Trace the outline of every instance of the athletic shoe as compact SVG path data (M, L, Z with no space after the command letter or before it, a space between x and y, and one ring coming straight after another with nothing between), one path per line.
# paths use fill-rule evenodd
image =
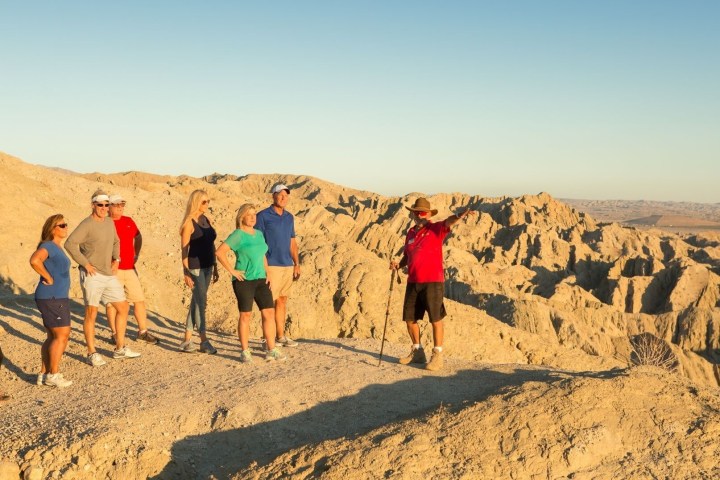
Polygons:
M113 359L117 359L136 358L141 356L141 354L132 350L126 346L122 348L113 352Z
M278 344L281 346L290 347L294 347L299 345L297 344L299 343L287 336L283 336L283 337L276 339L276 344Z
M283 361L287 359L287 357L281 352L279 348L275 348L267 352L266 351L265 360L270 361Z
M217 348L213 347L209 340L206 340L200 343L200 352L202 353L215 354L217 353Z
M410 353L406 356L399 359L399 364L406 365L412 363L416 363L425 364L427 361L424 349L421 347L417 349L413 348Z
M93 352L87 356L87 361L89 365L96 367L102 366L106 364L106 362L101 355L97 352Z
M193 340L187 340L189 341L184 341L179 345L179 349L181 352L188 353L193 353L197 351L197 350L192 341Z
M49 386L58 387L62 388L70 386L73 382L69 380L64 379L62 373L55 374L47 374L45 378L44 385Z
M39 373L37 376L36 381L36 385L44 385L46 374L42 373Z
M442 369L443 365L443 352L433 349L432 357L430 362L426 364L425 369L431 371L436 371Z
M138 332L137 336L136 337L136 341L143 341L147 343L152 344L154 345L159 343L159 339L151 334L150 332L146 330L146 331L142 333Z
M242 363L252 363L253 359L250 350L243 350L242 352L241 350L240 361Z

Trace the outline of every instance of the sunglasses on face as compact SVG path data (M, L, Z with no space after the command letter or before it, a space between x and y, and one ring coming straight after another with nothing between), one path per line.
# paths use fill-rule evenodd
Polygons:
M428 212L416 211L411 212L416 216L421 218L426 216Z
M103 208L105 208L109 207L109 203L105 203L101 204L99 203L95 203L95 206Z
M55 227L64 228L65 228L69 225L66 223L62 223L60 224L56 224Z
M109 206L113 207L123 207L127 204L123 202L124 203L112 204Z
M210 200L203 200L202 199L201 204L205 205L210 203Z

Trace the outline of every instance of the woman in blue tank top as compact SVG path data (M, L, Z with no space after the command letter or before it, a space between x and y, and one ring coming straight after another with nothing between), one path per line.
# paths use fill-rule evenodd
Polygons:
M47 332L47 338L41 348L41 371L37 378L37 384L58 387L67 387L73 383L65 379L59 369L61 358L67 346L70 333L69 291L70 285L70 261L61 247L61 243L68 235L68 225L62 214L54 214L45 221L42 231L40 243L30 259L31 266L41 276L35 292L35 300Z

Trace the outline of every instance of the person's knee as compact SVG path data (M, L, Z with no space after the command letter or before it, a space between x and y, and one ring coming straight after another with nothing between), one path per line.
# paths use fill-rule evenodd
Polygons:
M98 307L96 306L87 306L85 310L85 321L89 321L94 322L97 316L98 311Z
M113 307L117 310L118 314L123 315L127 315L129 311L129 304L126 300L125 302L121 302L113 303Z

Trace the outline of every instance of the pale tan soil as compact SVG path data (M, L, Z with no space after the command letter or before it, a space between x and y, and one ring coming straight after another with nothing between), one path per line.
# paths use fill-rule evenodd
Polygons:
M98 329L99 349L109 364L94 368L85 364L80 305L74 303L71 341L61 369L75 384L63 390L34 384L39 360L39 346L43 339L42 325L31 299L22 298L4 302L0 310L0 323L7 333L2 340L7 359L0 381L13 398L0 407L2 422L0 456L40 464L51 477L74 478L223 478L256 464L264 465L287 450L326 440L358 435L394 421L422 415L442 405L459 406L485 398L505 386L549 379L549 369L514 365L491 365L448 358L443 372L429 373L417 366L402 366L395 363L408 347L387 344L382 365L378 367L379 340L328 339L302 340L298 348L284 348L289 360L270 364L260 356L261 345L256 338L251 345L257 354L253 364L240 364L238 340L226 334L210 334L218 355L180 353L176 349L182 330L177 322L153 316L153 330L163 341L157 346L131 341L127 344L144 354L138 359L112 360L107 327Z

